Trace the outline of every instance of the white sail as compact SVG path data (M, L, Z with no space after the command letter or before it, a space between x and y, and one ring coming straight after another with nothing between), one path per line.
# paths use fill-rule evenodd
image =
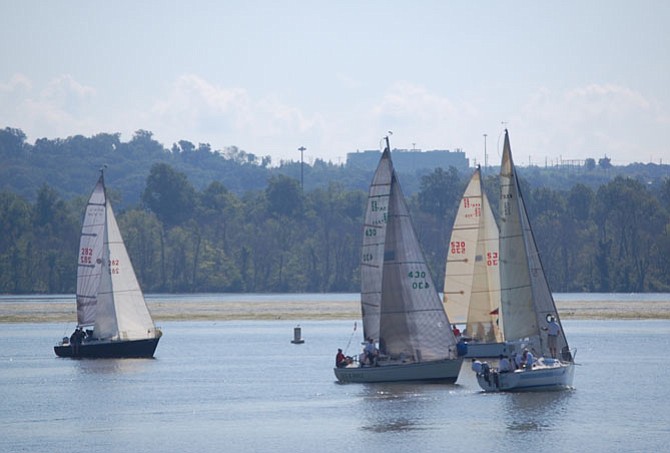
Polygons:
M375 341L379 341L379 319L381 299L381 289L383 259L389 199L391 184L391 176L394 170L390 157L390 151L387 146L383 153L370 186L364 223L361 263L361 301L363 325L363 332L366 339L371 338Z
M77 282L77 309L79 326L93 326L93 337L99 339L125 339L130 340L156 337L156 331L137 280L112 209L106 197L103 175L101 175L88 202L84 218L80 242Z
M463 195L455 220L449 245L445 272L444 293L444 307L451 322L465 323L469 336L481 341L499 342L503 340L499 324L500 290L499 265L499 231L490 204L482 187L481 172L477 167Z
M107 228L105 234L105 242L102 279L98 296L98 307L93 335L99 338L112 338L126 340L134 340L155 337L155 327L147 307L113 212L111 205L108 203L106 208L107 212Z
M502 316L504 323L504 336L507 341L528 339L531 346L540 354L550 356L546 338L542 333L547 324L547 315L553 315L560 326L560 322L551 291L548 285L526 211L511 153L509 138L506 130L501 168L500 245L500 255L501 259L500 270L502 306ZM560 352L567 348L567 342L561 326L557 347Z
M96 185L89 199L83 219L80 240L77 274L77 317L79 326L90 326L94 324L95 320L98 291L102 272L104 235L105 225L105 211L106 199L102 175Z

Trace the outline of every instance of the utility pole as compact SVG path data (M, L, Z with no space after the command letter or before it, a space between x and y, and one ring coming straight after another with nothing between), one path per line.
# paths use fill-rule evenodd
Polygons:
M486 171L488 170L488 166L487 149L486 144L487 134L485 133L483 134L484 140L484 166Z
M303 154L306 149L304 146L301 146L301 147L297 149L301 152L301 190L304 191L304 187L303 170Z

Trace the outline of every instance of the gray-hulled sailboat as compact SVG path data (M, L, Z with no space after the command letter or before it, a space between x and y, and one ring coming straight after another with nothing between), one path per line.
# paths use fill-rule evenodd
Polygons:
M77 307L77 329L70 339L64 338L54 349L56 354L61 357L109 358L125 357L146 358L153 356L162 332L156 328L146 304L105 190L103 170L89 200L84 215L79 248L76 303Z
M412 224L407 205L391 161L389 141L386 136L384 150L370 188L364 227L361 266L361 298L364 336L367 341L378 346L373 358L367 365L360 360L343 367L335 367L334 372L339 382L352 382L433 381L456 382L463 359L458 356L456 340L436 289Z

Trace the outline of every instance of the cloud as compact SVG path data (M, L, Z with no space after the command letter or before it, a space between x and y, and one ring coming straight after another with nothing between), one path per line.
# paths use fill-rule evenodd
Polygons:
M215 148L234 145L258 154L266 154L268 150L276 148L278 141L292 135L298 137L307 134L316 134L322 127L322 118L318 115L307 115L297 107L283 102L276 96L254 98L246 89L217 86L196 75L185 75L178 78L171 87L166 97L153 105L150 114L152 129L158 137L165 137L172 141L184 138L183 134L192 134L197 141L212 141Z
M32 84L29 78L22 74L14 74L8 82L4 83L0 81L0 96L5 96L17 93L22 93L29 92L32 88Z
M330 110L328 98L308 104L291 103L277 94L260 95L243 87L221 86L192 73L177 77L164 91L134 103L122 100L116 110L100 100L99 90L68 75L61 75L40 86L24 75L16 74L7 80L0 80L0 125L20 128L33 140L40 137L65 137L77 134L90 135L102 132L120 132L128 139L136 129L151 130L156 139L168 147L179 139L211 144L215 150L235 146L260 156L271 155L274 161L299 158L298 147L307 146L306 160L311 161L316 157L334 161L357 149L374 149L388 129L394 132L392 146L400 148L441 149L463 148L468 157L483 161L483 133L488 133L488 162L496 164L496 141L501 118L507 121L517 161L523 165L530 161L538 165L563 159L597 158L608 155L617 166L652 159L670 161L663 134L670 124L670 114L662 102L632 88L615 84L588 84L559 90L541 87L527 93L479 91L476 100L460 99L412 82L397 81L381 91L363 93L354 85L342 92L353 100L340 111ZM115 93L103 93L110 99Z
M452 99L433 92L423 86L403 81L393 84L383 96L380 101L371 107L371 116L375 118L376 124L385 125L391 129L396 128L400 136L406 137L405 143L397 147L407 147L409 139L418 143L417 147L424 149L441 149L459 147L464 132L473 129L470 125L480 117L479 109L475 105L465 102Z
M573 159L598 158L606 155L612 158L614 164L623 165L640 160L644 161L656 154L659 158L662 151L656 148L657 138L652 136L661 129L667 114L663 114L660 104L627 87L613 84L591 84L562 91L553 91L543 87L532 94L515 119L524 131L520 142L524 148L524 154L532 156L533 164L544 164L545 158L558 161L559 157Z
M91 117L92 110L96 93L94 89L77 81L69 75L62 75L50 81L41 89L36 88L31 80L22 74L15 74L7 83L0 83L0 123L17 127L34 136L41 136L61 137L77 134L84 134L97 132L98 125Z

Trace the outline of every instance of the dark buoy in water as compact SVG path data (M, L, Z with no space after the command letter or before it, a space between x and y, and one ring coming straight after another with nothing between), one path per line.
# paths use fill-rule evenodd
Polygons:
M301 337L301 330L300 326L298 326L294 328L294 337L291 343L296 344L300 344L304 343L304 341Z

